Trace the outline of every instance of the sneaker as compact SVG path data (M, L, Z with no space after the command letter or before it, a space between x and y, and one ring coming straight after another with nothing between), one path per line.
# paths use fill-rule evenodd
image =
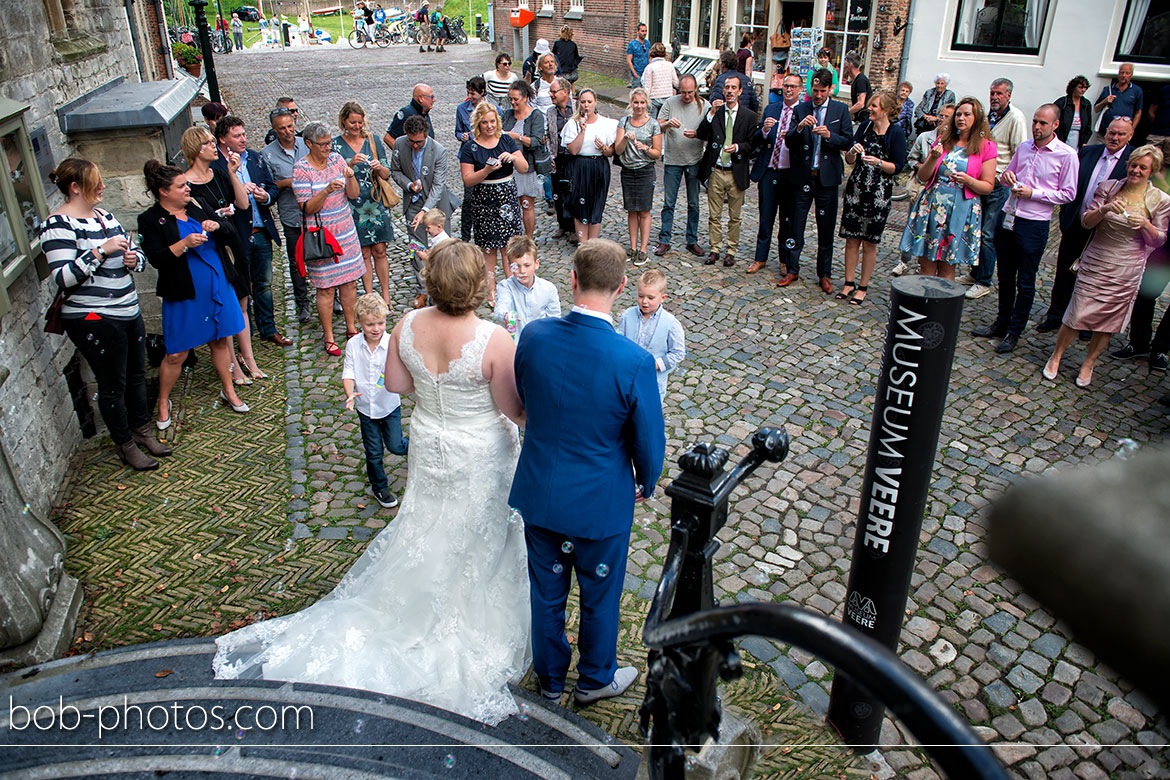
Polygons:
M618 696L625 692L637 679L639 675L638 670L634 667L619 667L615 672L613 681L607 686L593 690L583 690L577 686L574 692L574 699L577 704L582 706L590 704L605 698L609 698Z
M382 507L387 508L391 508L398 505L398 501L396 497L386 489L379 491L370 486L370 492Z
M1131 344L1126 344L1125 346L1111 353L1112 357L1120 359L1130 359L1146 355L1149 350L1139 350Z
M897 265L892 269L892 274L896 276L900 276L908 272L910 268L908 264L900 260Z
M649 260L647 253L639 251L633 255L632 262L634 266L644 266Z
M1152 353L1149 359L1149 370L1167 371L1169 365L1167 355L1166 353Z
M990 294L992 290L990 286L975 283L966 291L965 296L968 299L976 299L984 297Z
M559 704L562 694L562 692L545 691L538 678L537 683L537 692L539 696L545 700L554 704Z
M956 278L955 281L961 284L966 286L970 286L976 283L974 277L969 273L963 275Z

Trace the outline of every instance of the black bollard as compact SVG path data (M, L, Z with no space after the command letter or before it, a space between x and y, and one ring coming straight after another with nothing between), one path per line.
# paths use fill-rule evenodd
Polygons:
M214 102L221 102L214 62L210 31L206 15L207 0L190 0L189 5L194 9L204 67L210 100Z
M889 318L877 387L859 515L847 591L844 625L853 627L892 650L896 650L918 546L925 504L930 483L964 300L964 288L957 283L933 277L911 276L896 279L892 284ZM852 680L839 672L833 681L827 720L838 730L846 743L856 748L867 748L878 741L883 713L881 702Z

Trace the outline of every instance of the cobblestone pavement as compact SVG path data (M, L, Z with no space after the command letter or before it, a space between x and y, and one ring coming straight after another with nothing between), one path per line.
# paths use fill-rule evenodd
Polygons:
M1011 356L996 356L991 341L969 338L964 331L994 316L995 296L967 303L900 650L901 657L973 723L1018 778L1170 777L1165 746L1170 733L1164 714L1071 637L1066 627L987 559L985 506L1013 482L1047 471L1112 458L1126 437L1142 445L1163 441L1167 412L1155 402L1166 389L1144 363L1103 360L1088 390L1074 388L1071 371L1049 384L1039 374L1054 339L1028 330ZM784 425L792 437L792 455L777 468L763 467L736 495L716 570L720 599L786 600L837 618L841 617L888 298L889 271L907 203L896 204L867 303L856 308L829 299L807 280L781 291L774 287L775 267L751 277L744 274L756 231L755 191L748 195L737 267L705 267L678 251L652 262L670 277L669 306L687 329L689 357L670 380L666 404L669 480L678 473L673 461L692 442L713 439L740 456L743 442L761 424ZM264 412L279 422L250 446L286 455L288 471L265 461L269 482L290 488L286 520L263 557L242 549L272 582L298 583L301 603L328 589L341 563L309 570L316 555L349 557L395 514L368 498L356 420L343 409L339 361L324 354L318 324L301 325L296 345L285 352L285 398L274 388ZM492 56L486 45L470 44L437 56L410 50L254 53L219 58L224 97L257 137L277 95L295 95L303 118L333 123L343 100L358 99L379 135L420 79L434 86L436 136L452 149L454 113L466 77L484 71ZM825 711L832 670L799 650L749 638L742 646L817 714ZM649 598L666 552L669 508L659 496L638 509L626 587L641 599ZM898 725L887 719L882 732L884 761L878 776L935 777L935 771ZM570 245L551 239L556 224L540 212L536 223L542 275L557 284L567 305ZM390 245L394 305L400 315L412 297L403 243ZM624 212L615 175L602 234L626 244ZM71 566L91 588L110 576L108 567L78 563L74 547ZM67 514L75 532L85 527L87 507L75 489ZM406 465L393 457L387 463L394 493L404 490ZM210 621L189 620L168 634L217 631ZM97 453L87 467L121 475L108 453ZM1036 305L1046 304L1052 270L1050 251ZM127 498L152 478L126 475ZM298 336L288 294L281 301L291 335ZM95 642L142 641L115 631ZM265 568L285 559L303 561L304 568ZM264 511L269 522L282 511L277 502ZM281 557L280 533L292 540ZM1079 360L1081 347L1074 346L1069 368ZM633 305L632 289L617 306ZM704 199L701 236L707 235Z

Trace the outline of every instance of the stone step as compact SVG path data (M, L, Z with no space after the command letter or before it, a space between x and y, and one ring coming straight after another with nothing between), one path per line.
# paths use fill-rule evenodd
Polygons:
M634 778L640 758L637 752L617 743L588 721L563 708L551 706L527 690L512 687L522 713L493 727L427 705L367 691L328 686L260 680L216 681L210 669L215 644L207 639L188 639L129 647L54 661L0 676L0 710L0 778L177 777L373 778L377 777ZM40 707L36 725L26 718Z

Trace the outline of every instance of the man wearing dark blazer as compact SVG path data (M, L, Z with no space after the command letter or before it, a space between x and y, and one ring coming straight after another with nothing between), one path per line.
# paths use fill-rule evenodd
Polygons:
M784 141L787 131L795 126L793 115L798 104L803 85L798 75L788 74L782 79L782 100L771 104L764 111L762 123L752 139L759 152L751 173L751 180L758 183L760 217L754 260L747 270L750 275L765 268L771 248L772 235L778 214L780 219L779 254L783 263L786 242L790 236L791 212L795 187L791 179L791 154ZM784 287L797 280L796 274L784 270L776 286Z
M708 143L699 171L699 179L706 182L708 191L710 252L703 264L712 265L718 260L723 244L722 215L725 203L728 208L727 244L723 260L724 267L733 266L739 242L742 210L746 191L750 185L750 170L753 150L752 139L757 123L757 115L740 102L743 81L738 73L732 73L723 84L723 99L714 100L708 112L696 130L696 137Z
M1133 123L1127 118L1120 118L1111 122L1107 130L1104 144L1085 145L1080 149L1077 191L1073 201L1060 209L1059 220L1062 236L1058 250L1055 273L1049 308L1042 323L1036 327L1039 332L1055 331L1060 327L1062 318L1071 298L1076 276L1071 266L1081 256L1093 232L1083 227L1080 220L1081 213L1091 201L1098 185L1104 180L1125 178L1127 161L1132 149L1129 143L1133 134Z
M273 299L271 288L273 255L273 243L279 246L281 242L270 207L276 202L279 192L267 164L259 152L246 148L246 133L242 119L229 115L217 121L215 134L220 155L212 164L230 177L226 156L230 151L239 155L242 162L237 174L242 180L249 199L249 208L237 209L233 218L233 224L247 253L249 277L252 329L258 332L261 338L281 346L290 346L293 341L276 330Z
M617 667L619 612L635 502L652 496L663 467L665 451L664 425L653 356L615 331L611 316L613 303L625 287L626 254L620 245L606 239L591 239L575 250L571 280L574 305L568 316L536 320L523 329L515 353L515 380L527 417L526 432L508 503L523 516L529 568L533 663L542 697L559 703L573 652L565 632L566 607L574 571L580 591L576 704L581 705L622 694L637 678L636 667Z
M838 189L843 177L844 167L842 152L852 144L852 125L847 107L842 103L831 100L832 73L824 68L813 74L811 99L798 105L794 111L793 124L784 139L791 155L792 178L795 188L791 228L792 245L786 245L785 262L788 273L798 275L808 212L814 201L817 208L816 222L818 235L817 272L822 290L827 294L833 294L832 275L833 241L838 208Z

